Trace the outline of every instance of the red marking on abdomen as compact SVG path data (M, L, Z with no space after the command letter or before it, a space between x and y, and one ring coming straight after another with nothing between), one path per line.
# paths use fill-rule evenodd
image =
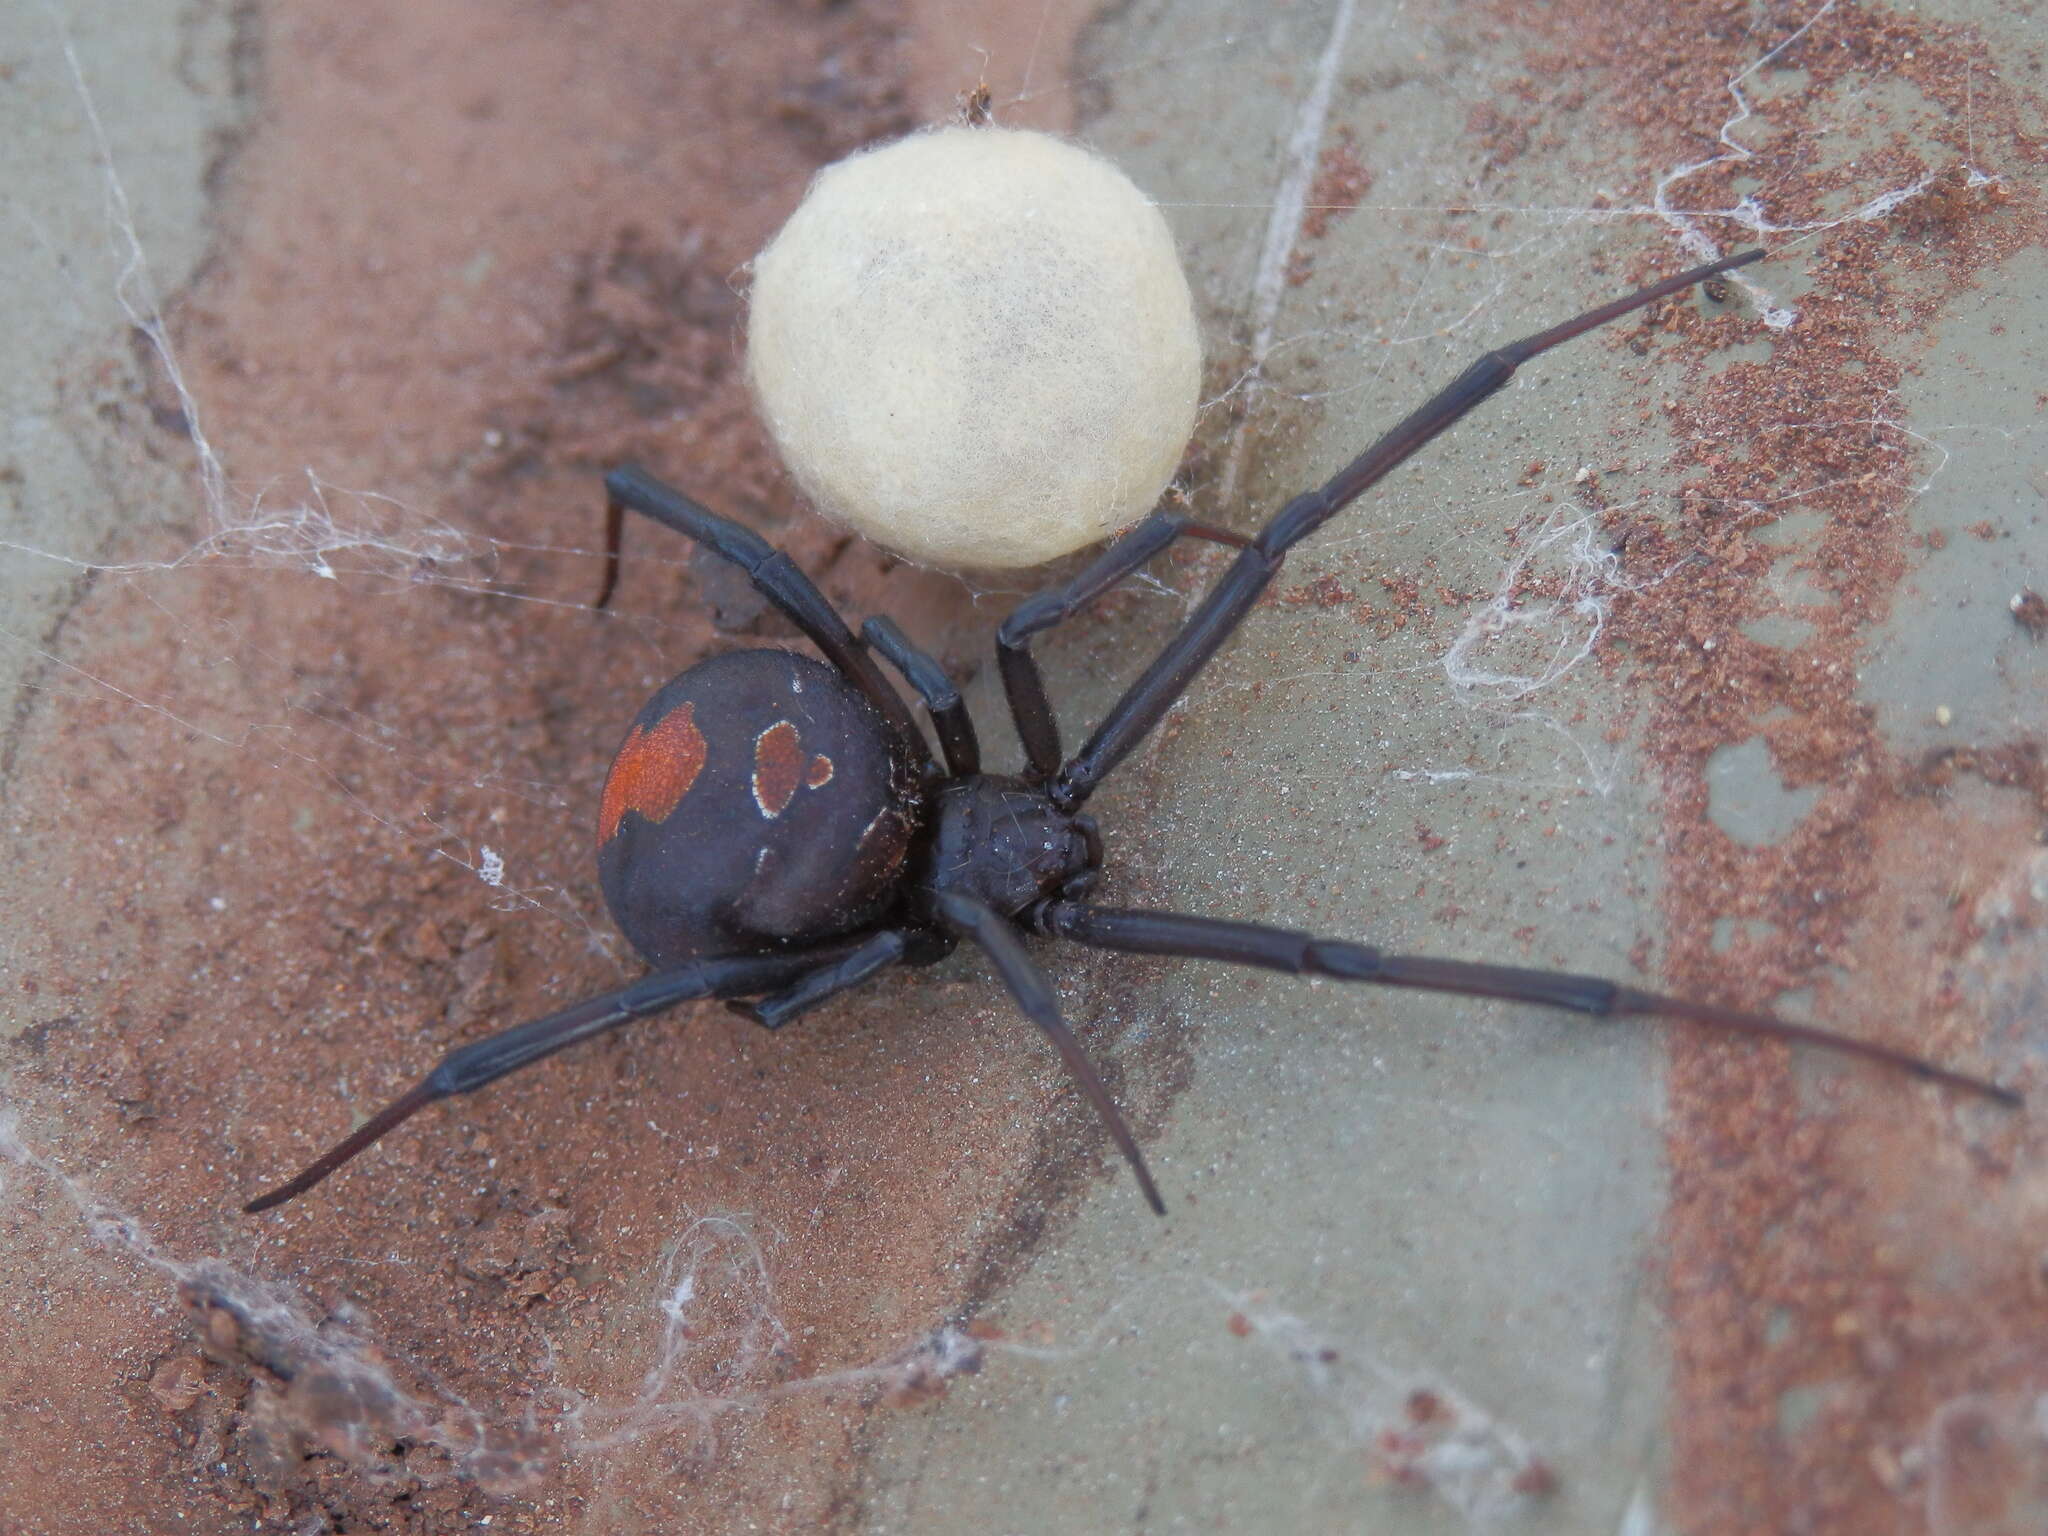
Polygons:
M822 753L812 758L808 774L805 781L807 787L815 789L823 787L831 781L835 771L833 761Z
M754 773L752 779L753 795L763 815L772 820L785 810L799 786L803 765L798 727L788 721L781 721L760 733L756 740Z
M635 726L613 762L601 799L599 834L600 847L612 839L626 810L635 811L652 823L665 822L693 785L705 763L707 743L694 723L694 702L686 701L650 728Z

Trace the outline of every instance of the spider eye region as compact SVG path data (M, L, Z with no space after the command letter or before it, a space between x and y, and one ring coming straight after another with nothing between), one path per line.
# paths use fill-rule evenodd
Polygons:
M918 772L872 707L831 669L805 657L778 651L742 651L713 658L673 678L639 711L615 759L599 806L599 879L614 921L643 957L659 967L706 955L760 952L830 937L871 923L888 911L923 811Z

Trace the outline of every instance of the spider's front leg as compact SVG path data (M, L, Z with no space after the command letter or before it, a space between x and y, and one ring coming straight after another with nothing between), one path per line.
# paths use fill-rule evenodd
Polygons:
M1155 727L1224 642L1237 629L1294 546L1508 382L1522 363L1565 341L1720 273L1762 259L1764 251L1751 250L1688 270L1482 356L1440 392L1411 413L1321 487L1287 503L1246 546L1179 631L1107 715L1080 751L1059 770L1047 789L1055 805L1068 812L1080 806L1119 763Z
M1079 901L1052 900L1033 910L1030 921L1038 931L1093 947L1131 953L1210 960L1304 976L1507 1000L1566 1010L1598 1018L1650 1017L1668 1019L1737 1034L1815 1046L1868 1060L2015 1109L2024 1102L2017 1091L1885 1045L1762 1014L1650 992L1592 975L1481 963L1436 956L1392 954L1371 946L1271 926L1171 912L1096 907Z
M1032 637L1065 621L1095 598L1110 589L1184 534L1242 548L1251 541L1243 534L1201 523L1160 507L1118 539L1072 580L1033 595L1011 612L997 633L997 662L1012 718L1026 755L1029 779L1038 783L1049 779L1060 769L1062 758L1057 721L1029 644Z

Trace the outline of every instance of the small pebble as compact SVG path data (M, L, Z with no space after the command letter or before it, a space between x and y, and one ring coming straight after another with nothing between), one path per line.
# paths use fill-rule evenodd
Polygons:
M149 1390L167 1412L176 1413L190 1407L204 1391L203 1364L197 1357L186 1355L172 1358L159 1366L150 1379Z

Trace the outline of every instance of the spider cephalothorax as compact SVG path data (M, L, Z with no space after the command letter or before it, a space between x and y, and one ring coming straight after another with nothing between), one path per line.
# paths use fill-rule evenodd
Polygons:
M429 1102L475 1088L599 1032L695 998L724 997L770 1029L893 965L932 963L966 938L983 951L1024 1013L1045 1033L1099 1113L1155 1211L1165 1210L1137 1144L1061 1015L1053 988L1023 943L1027 932L1125 952L1186 956L1344 980L1507 998L1600 1016L1648 1015L1831 1047L2013 1105L2013 1091L1885 1047L1774 1018L1639 990L1595 977L1417 956L1260 925L1176 913L1099 907L1086 900L1101 865L1102 841L1082 807L1104 778L1149 734L1250 611L1292 547L1508 381L1520 364L1564 340L1764 254L1755 250L1692 269L1485 355L1317 490L1291 500L1251 538L1158 510L1071 580L1025 601L998 631L997 663L1027 764L1021 777L983 775L974 727L949 676L884 617L868 619L859 638L785 554L632 466L608 474L607 573L599 607L614 588L625 511L669 525L739 566L821 651L827 664L779 651L739 651L700 663L665 685L635 718L611 770L599 813L599 877L616 923L654 969L638 982L450 1052L427 1077L291 1180L246 1207L260 1211L303 1192ZM1067 756L1029 644L1185 534L1237 547L1235 560L1076 753ZM879 669L878 652L925 702L939 753Z
M927 911L937 912L941 898L948 895L981 902L1004 916L1016 917L1040 901L1057 896L1078 897L1090 890L1100 866L1102 845L1092 816L1059 810L1042 787L1021 778L977 775L948 782L939 793L932 839L920 877L918 897Z

